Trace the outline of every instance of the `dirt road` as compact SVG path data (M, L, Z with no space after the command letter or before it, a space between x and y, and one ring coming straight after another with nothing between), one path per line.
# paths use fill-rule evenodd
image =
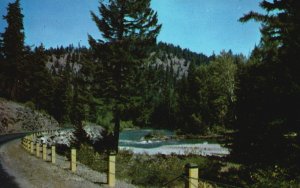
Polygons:
M3 168L0 159L0 177L1 187L17 188L21 187L15 182L15 178L7 173ZM0 135L0 148L1 146L1 145L6 143L13 139L18 138L23 136L25 134L13 134L9 135ZM1 160L1 155L0 158Z
M106 175L92 170L84 166L79 164L77 170L76 174L72 173L69 169L69 162L60 157L55 165L51 164L50 162L46 162L41 159L29 154L22 148L20 144L20 140L15 140L1 146L0 151L0 159L3 167L7 172L16 178L9 177L15 182L15 187L28 188L81 188L83 187L88 188L92 188L107 187L106 182ZM125 188L134 186L121 181L117 181L116 187L120 187ZM6 186L10 188L14 186Z

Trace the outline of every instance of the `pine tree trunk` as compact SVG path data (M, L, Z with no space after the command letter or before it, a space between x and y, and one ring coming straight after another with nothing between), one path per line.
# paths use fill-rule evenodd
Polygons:
M114 142L115 152L118 153L119 149L118 151L119 141L120 125L120 112L118 106L117 106L115 110L115 115L114 119L115 123L114 128Z
M18 80L14 79L12 86L10 90L10 99L12 100L16 100L16 93L17 85L17 81Z

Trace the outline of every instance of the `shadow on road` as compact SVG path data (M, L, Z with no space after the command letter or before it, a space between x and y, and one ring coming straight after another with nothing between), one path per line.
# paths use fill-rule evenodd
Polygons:
M15 178L11 176L4 170L2 166L1 161L0 162L0 187L7 188L19 188L20 186L15 182ZM0 135L0 148L1 146L1 145L9 141L25 136L25 134L23 133L17 133L19 134L2 135ZM1 158L1 154L0 152L0 156Z
M16 182L15 184L15 179L14 181L15 178L11 176L7 173L6 173L2 167L1 162L0 165L0 187L7 188L19 188L19 186Z

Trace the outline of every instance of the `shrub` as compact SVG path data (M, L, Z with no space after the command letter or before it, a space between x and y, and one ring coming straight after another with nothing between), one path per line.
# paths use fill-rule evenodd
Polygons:
M27 107L31 109L31 110L35 110L35 105L32 101L28 101L24 104L25 106L26 107Z
M275 166L275 167L264 170L260 169L251 174L251 178L254 183L251 187L257 188L262 187L279 187L277 188L286 187L291 187L291 188L300 186L299 179L298 181L295 179L290 179L287 171L284 169L277 166Z
M86 165L93 169L94 170L101 172L107 172L107 155L101 154L103 155L101 155L94 150L93 147L86 144L84 144L80 146L80 148L77 152L77 158L81 163Z

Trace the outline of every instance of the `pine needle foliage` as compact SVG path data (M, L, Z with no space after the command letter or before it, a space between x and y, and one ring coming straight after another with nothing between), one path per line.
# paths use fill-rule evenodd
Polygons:
M118 150L118 144L120 125L120 121L122 118L122 114L128 106L133 96L135 96L137 91L135 80L136 72L140 70L145 60L149 58L152 47L156 44L156 38L160 32L161 26L158 22L157 13L150 8L150 0L110 0L107 2L101 1L99 6L100 18L93 11L91 14L92 18L102 35L102 39L98 40L89 35L89 42L93 50L94 54L98 59L98 83L101 83L102 87L102 96L109 102L113 104L114 124L115 149Z

